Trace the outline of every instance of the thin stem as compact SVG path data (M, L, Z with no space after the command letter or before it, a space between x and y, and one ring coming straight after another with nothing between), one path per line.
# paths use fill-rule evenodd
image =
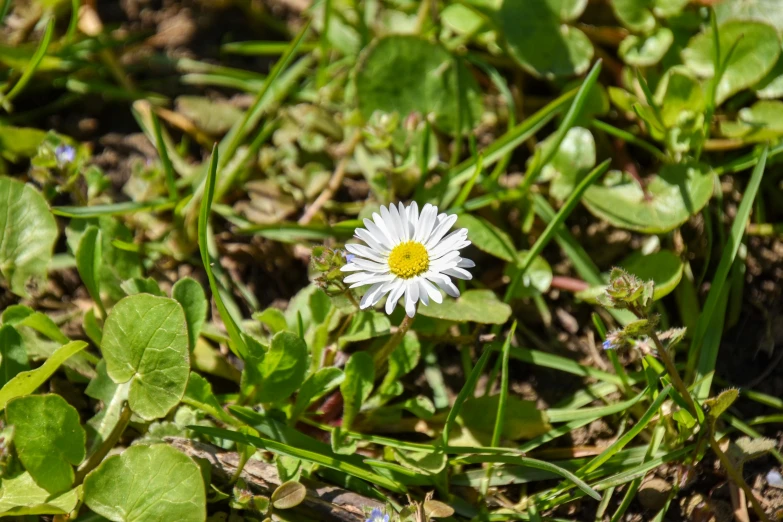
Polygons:
M770 522L770 520L764 511L758 500L750 488L744 480L740 472L733 465L726 454L722 451L714 437L710 434L708 438L711 447L713 451L718 457L726 472L736 485L740 487L744 492L746 497L750 502L755 513L762 522Z
M672 384L683 397L688 405L690 412L696 420L700 418L698 406L694 402L692 397L680 375L673 361L659 339L656 332L652 331L650 337L656 346L658 354L672 380Z
M109 435L103 442L98 449L76 472L74 482L74 486L81 484L88 473L97 467L111 450L119 441L130 421L132 412L127 402L125 402L117 423Z
M388 358L401 341L414 322L414 317L406 316L396 331L374 356L374 362L376 370L381 370L385 365Z

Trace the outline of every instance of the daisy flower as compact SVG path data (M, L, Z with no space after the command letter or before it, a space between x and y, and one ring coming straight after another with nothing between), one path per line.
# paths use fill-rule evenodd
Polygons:
M426 306L431 301L442 303L442 296L438 287L454 298L461 294L450 278L469 280L473 276L465 269L476 266L473 261L460 257L459 250L471 244L467 239L467 229L458 229L446 235L457 219L456 215L439 214L436 206L425 204L420 213L417 205L414 201L407 208L401 203L397 206L381 206L380 213L373 213L373 219L364 219L365 228L357 228L354 236L366 244L347 244L345 249L355 256L340 270L352 273L343 280L352 287L371 285L359 304L361 309L372 307L388 294L385 309L387 314L391 314L400 298L404 296L404 304L407 315L413 318L419 300Z

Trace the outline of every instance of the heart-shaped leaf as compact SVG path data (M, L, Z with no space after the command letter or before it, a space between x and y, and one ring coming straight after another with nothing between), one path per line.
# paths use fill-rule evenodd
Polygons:
M646 192L633 180L624 180L612 186L592 185L585 193L583 201L592 213L618 227L645 233L662 233L670 231L685 222L688 218L701 210L711 197L713 185L713 175L709 168L701 164L677 164L664 166L658 174L646 186Z
M722 59L724 60L729 49L733 50L717 88L716 103L720 104L735 93L753 86L768 74L775 64L780 54L781 46L777 30L769 24L760 22L730 21L719 27L719 39ZM683 62L697 74L704 77L712 77L714 73L714 50L712 30L707 30L693 38L682 53Z
M145 294L136 294L123 299L116 304L109 314L105 324L101 349L104 356L108 375L117 384L129 382L128 401L134 413L146 420L153 420L164 416L180 402L185 391L190 369L187 324L182 307L173 299Z
M27 295L26 286L31 280L37 282L45 277L48 265L52 258L52 252L58 233L56 223L43 196L31 186L10 178L0 176L0 202L4 202L0 215L0 278L4 279L13 293L23 297Z
M436 127L445 132L456 134L460 125L463 130L470 130L470 125L478 123L482 110L482 104L477 84L471 73L463 63L440 45L414 36L392 35L381 39L370 48L360 61L356 74L356 94L360 112L365 119L369 119L375 111L390 113L397 112L402 119L415 111L422 115L434 114Z
M74 479L74 466L79 464L85 457L85 432L81 425L78 411L57 394L33 395L17 398L8 403L6 410L6 421L15 428L14 443L19 459L38 485L52 494L64 493L70 489Z
M418 307L418 314L428 317L458 322L474 322L482 324L504 324L511 315L511 308L506 304L500 301L492 290L468 290L456 299L446 299L440 304L431 302L429 306L422 306Z
M148 446L138 445L126 449L122 454L110 457L103 461L99 467L87 475L84 484L84 502L94 512L114 522L143 522L206 521L206 500L204 483L199 466L184 454L165 444Z

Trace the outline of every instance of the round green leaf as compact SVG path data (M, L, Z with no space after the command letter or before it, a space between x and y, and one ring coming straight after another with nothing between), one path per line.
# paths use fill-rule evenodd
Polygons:
M77 465L84 459L86 434L80 423L79 412L59 395L33 395L17 398L9 402L6 408L6 421L15 428L14 442L20 461L38 485L52 494L62 493L70 489L74 479L73 465Z
M745 141L761 142L776 139L783 133L783 102L776 100L762 100L749 107L745 107L739 111L737 121L721 121L720 126L721 132L724 136L732 138L740 138Z
M297 335L290 332L279 332L273 338L269 349L266 353L260 367L261 385L257 397L258 402L278 402L286 399L299 389L305 378L308 365L307 347L304 341Z
M428 317L458 322L474 322L482 324L504 324L511 315L511 308L499 300L492 290L468 290L458 298L445 298L441 304L432 302L427 306L418 307L418 314Z
M653 0L612 0L611 4L616 16L624 26L635 31L642 32L648 32L653 30L656 24L655 18L651 10L653 4Z
M720 104L735 93L755 85L767 75L774 66L780 54L781 46L778 33L773 26L761 22L730 21L719 27L719 39L722 59L725 59L729 49L734 48L717 88L716 103ZM708 30L694 37L682 53L683 62L697 74L704 77L712 77L714 73L714 50L712 31Z
M307 492L305 486L298 482L294 481L288 481L276 488L271 497L271 501L274 508L279 509L289 509L297 506L305 499Z
M570 22L576 20L584 11L588 3L588 0L546 0L546 2L553 13L563 22Z
M619 264L627 271L645 281L651 280L655 283L653 299L658 300L672 292L681 280L683 272L683 263L679 257L670 250L663 250L647 255L636 253Z
M525 298L540 294L549 290L553 277L551 266L543 257L537 256L533 261L517 286L514 292L513 298ZM504 273L513 281L519 270L518 266L514 264L508 264ZM520 254L520 264L527 258L528 251L522 251Z
M596 150L595 141L589 130L581 127L572 127L567 133L551 161L542 168L540 179L545 180L552 180L550 186L550 195L561 202L568 197L574 188L595 165L596 161ZM552 135L542 142L541 147L545 149L555 135Z
M619 47L619 54L627 64L639 67L648 67L656 64L661 60L672 44L674 39L673 33L669 28L661 27L649 36L630 35L623 40Z
M624 180L618 184L611 186L594 185L587 189L583 201L589 210L595 215L618 227L645 233L662 233L670 231L685 222L688 218L701 210L711 197L713 185L713 174L707 166L700 164L665 165L658 174L646 185L647 195L634 180Z
M772 70L755 86L756 95L762 99L774 99L783 97L783 59L779 58Z
M545 411L540 410L533 401L522 400L510 395L507 400L502 433L503 437L511 440L528 439L535 437L550 430L551 428ZM487 444L491 438L499 403L499 395L484 396L466 400L460 412L459 419L462 425L479 441Z
M481 118L482 106L478 86L471 73L459 59L453 56L442 46L414 36L395 35L384 38L375 43L362 58L356 72L356 92L360 112L366 120L376 111L388 113L396 112L403 118L414 111L424 115L434 113L436 127L445 132L456 135L461 112L462 129L467 130Z
M750 20L759 21L773 25L779 31L783 31L783 12L779 0L731 0L719 2L714 6L715 14L718 22L722 23L729 20Z
M94 512L114 522L141 522L204 521L206 517L206 500L204 484L199 466L187 456L165 444L148 446L140 445L130 447L121 454L110 457L86 477L84 484L84 502Z
M145 294L136 294L123 299L116 304L109 314L105 324L101 348L104 356L108 375L117 384L130 382L128 398L129 404L134 413L146 420L153 420L164 416L180 402L185 391L190 369L187 326L184 312L178 302L172 299Z
M534 1L504 0L498 9L489 9L485 6L475 6L490 17L503 34L507 42L511 56L519 62L521 66L533 74L550 79L558 77L580 75L588 70L594 51L593 47L587 36L580 30L568 25L564 25L560 15L564 13L570 17L577 11L579 6L575 3L552 0L546 2ZM561 10L560 6L565 6L565 11Z
M4 279L13 293L23 297L27 295L26 286L31 279L35 281L43 279L46 275L47 268L52 258L52 252L58 233L56 223L43 196L31 186L7 177L0 177L0 202L4 202L0 211L0 279Z

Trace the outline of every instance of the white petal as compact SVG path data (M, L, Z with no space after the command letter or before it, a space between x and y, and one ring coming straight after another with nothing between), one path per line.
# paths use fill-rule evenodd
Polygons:
M442 274L436 273L428 272L424 274L424 278L425 277L436 284L442 289L449 295L453 297L459 297L460 293L458 288L454 285L450 278Z
M363 281L367 280L374 276L375 274L361 271L363 272L356 272L344 278L344 283L353 283L362 282L358 286L364 285Z
M352 272L364 270L362 268L357 265L353 263L349 263L345 265L339 269L343 272ZM354 260L356 259L355 257Z
M430 234L435 223L437 215L437 208L430 204L426 204L422 210L420 218L415 231L414 240L423 243Z
M411 227L410 226L411 234L411 238L413 238L415 233L416 228L419 218L419 212L418 205L414 200L408 208L408 219L410 223Z
M360 302L360 309L364 309L375 305L381 297L382 293L381 291L384 283L376 283L365 293Z
M380 209L382 220L385 224L390 238L395 246L401 242L401 238L399 226L399 221L396 209L392 204L391 206L394 210L394 215L386 206L381 206Z
M397 303L404 292L405 288L405 283L403 279L399 279L394 281L394 285L391 290L386 302L385 309L387 315L391 315Z
M387 232L384 222L377 214L373 214L373 218L378 217L375 221L365 218L364 223L367 229L374 239L384 247L390 250L393 247L394 243Z
M379 263L372 261L359 257L354 257L351 264L355 265L359 267L364 270L374 272L388 272L389 268L388 264L384 263Z
M356 282L348 281L348 278L344 278L346 283L354 282L350 286L350 288L355 288L360 286L364 286L368 284L381 283L385 283L392 280L396 278L396 276L392 274L376 274L362 273L363 277L361 278L355 278Z
M438 224L429 236L423 240L423 241L428 249L434 248L453 225L456 221L458 216L455 214L446 217L442 222Z
M475 264L472 260L464 258L461 258L457 266L463 268L472 268L476 266Z
M466 232L462 232L458 230L450 234L444 238L436 245L432 247L427 247L431 259L435 259L442 256L450 251L458 251L457 247L466 240Z
M473 276L469 272L461 268L457 267L453 267L442 271L443 274L465 280L471 280Z
M414 284L418 286L419 299L425 306L429 306L429 298L427 292L427 290L422 283L423 279L419 277L414 280Z
M386 259L379 253L368 247L363 245L353 244L346 244L345 247L347 251L358 256L363 257L382 264L386 263Z
M437 303L442 303L442 296L440 292L430 281L423 277L419 277L420 285L426 292L430 299Z
M398 202L398 210L400 218L401 229L403 238L404 241L408 241L411 239L410 230L410 223L407 209L405 207L402 202Z
M419 294L418 289L418 284L408 281L406 286L405 299L405 306L406 314L410 317L414 317L416 310L416 305L418 301Z
M367 230L362 228L355 229L355 237L365 242L371 249L385 255L391 251L386 247L382 245L383 241L376 239L371 232Z

